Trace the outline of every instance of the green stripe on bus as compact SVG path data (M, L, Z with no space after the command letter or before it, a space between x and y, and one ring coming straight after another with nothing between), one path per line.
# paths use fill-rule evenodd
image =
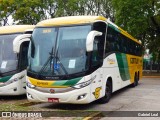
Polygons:
M82 78L83 77L79 77L79 78L72 79L67 81L64 85L67 86L72 86L79 82Z
M68 81L66 80L59 80L55 82L51 85L56 86L62 86Z
M131 79L130 78L128 63L127 59L126 54L116 53L116 57L118 62L118 66L120 73L120 75L123 81Z
M1 78L0 77L0 82L6 82L13 76L6 76Z
M52 86L72 86L79 82L82 78L83 77L81 77L77 78L68 80L59 80L53 83Z
M109 28L110 27L115 30L115 31L120 32L120 30L111 24L109 24Z

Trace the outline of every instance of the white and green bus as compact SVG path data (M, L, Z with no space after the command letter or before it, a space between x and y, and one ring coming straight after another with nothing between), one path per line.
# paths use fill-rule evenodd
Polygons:
M6 26L0 27L0 95L18 95L25 94L26 92L26 69L28 62L27 56L29 44L31 33L33 31L34 25L15 25L11 26ZM26 31L26 35L25 33Z
M126 32L105 18L101 16L71 16L69 17L63 17L46 20L39 22L36 26L32 34L32 38L30 44L28 56L29 60L29 65L27 71L27 97L29 101L38 102L52 102L65 103L84 104L89 103L96 100L102 103L108 102L110 98L112 93L126 86L130 85L134 86L138 85L138 81L142 76L142 48L141 43Z

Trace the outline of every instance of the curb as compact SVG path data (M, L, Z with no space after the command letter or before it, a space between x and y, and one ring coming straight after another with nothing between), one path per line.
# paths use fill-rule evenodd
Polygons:
M160 78L160 76L142 76L142 78Z
M102 114L101 112L97 112L97 113L92 114L87 117L86 117L82 120L91 120L95 118L95 117L100 118L102 117L101 113Z

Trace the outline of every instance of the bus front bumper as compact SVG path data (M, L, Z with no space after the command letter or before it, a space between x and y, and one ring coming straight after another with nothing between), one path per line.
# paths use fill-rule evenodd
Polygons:
M45 93L31 88L27 87L27 97L29 101L36 102L43 102L64 103L80 104L86 104L92 102L90 98L90 86L86 86L86 87L79 89L74 89L74 90L62 93Z
M25 83L22 82L24 81L18 80L20 81L16 81L10 84L3 86L0 87L0 95L6 96L11 95L22 95L26 93L26 88Z

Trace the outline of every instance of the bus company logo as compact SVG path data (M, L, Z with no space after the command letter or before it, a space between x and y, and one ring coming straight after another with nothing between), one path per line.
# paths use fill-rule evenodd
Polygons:
M50 93L55 93L55 90L54 89L50 89Z
M130 63L133 64L138 64L139 60L138 58L130 58Z
M108 57L107 62L109 62L109 64L115 64L115 59L109 58Z
M94 91L93 94L97 100L99 98L100 94L101 87L99 87L95 89L95 93Z

